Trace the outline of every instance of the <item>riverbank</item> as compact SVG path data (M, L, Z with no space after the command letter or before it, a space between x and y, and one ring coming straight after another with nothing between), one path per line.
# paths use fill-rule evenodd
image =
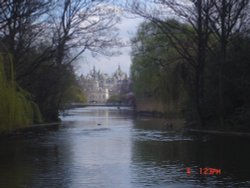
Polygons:
M162 103L160 102L155 101L151 100L137 100L136 103L136 113L143 115L145 115L149 116L150 115L154 115L158 114L159 115L163 115L164 113L164 107Z
M43 187L153 187L207 187L208 184L213 186L226 187L249 187L250 171L249 163L250 153L243 146L247 147L249 143L247 139L239 138L234 139L221 137L214 139L193 138L191 134L184 135L180 132L168 129L163 123L164 118L156 118L142 117L134 118L134 116L130 115L131 109L124 109L96 107L97 108L89 107L70 111L71 116L66 116L62 117L62 122L63 126L59 125L57 130L53 131L35 132L30 131L3 138L0 137L1 142L1 156L0 183L4 188L23 187L30 187L34 188ZM202 175L197 173L199 169L204 167L221 169L222 173L220 176ZM191 168L192 174L187 175L186 173L186 168ZM48 127L43 125L33 126L36 127ZM101 127L96 124L102 122ZM125 110L129 111L128 116ZM204 185L204 178L206 181Z
M152 117L156 117L160 118L164 117L164 107L162 103L156 101L148 100L137 100L136 103L136 107L135 111L136 115L141 116Z
M36 124L32 125L19 128L16 129L11 131L4 131L0 133L0 137L5 136L18 135L19 133L30 132L41 132L49 130L58 129L58 127L60 124L60 122L52 122L50 123Z
M196 134L205 134L214 135L229 136L245 136L250 137L250 133L242 132L230 131L226 131L212 130L208 130L194 129L188 128L184 130L187 132L188 132Z
M216 129L216 127L209 129L201 129L193 127L187 124L184 119L178 118L173 115L170 115L170 118L166 118L166 114L164 110L164 106L161 102L146 100L148 101L142 100L138 100L137 103L137 107L135 111L136 115L144 117L151 117L162 118L162 120L161 124L167 125L165 126L167 127L171 127L175 128L176 124L177 126L178 124L177 129L182 129L186 132L188 132L196 134L207 134L211 135L232 136L245 136L250 137L250 132L245 132L231 129L225 130L220 130Z

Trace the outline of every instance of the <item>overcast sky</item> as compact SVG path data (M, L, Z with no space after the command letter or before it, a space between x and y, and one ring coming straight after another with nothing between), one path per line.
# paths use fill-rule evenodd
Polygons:
M129 76L129 71L131 63L130 52L131 51L130 47L125 47L119 49L122 54L118 56L112 57L107 57L99 55L99 56L94 58L88 53L84 54L85 58L82 58L78 60L77 73L86 75L92 69L94 65L98 71L99 70L104 73L107 73L111 75L118 67L118 65L120 65L122 70L128 74ZM142 21L142 19L140 18L122 18L120 23L116 26L119 28L119 37L123 39L123 41L128 41L134 36L139 25Z

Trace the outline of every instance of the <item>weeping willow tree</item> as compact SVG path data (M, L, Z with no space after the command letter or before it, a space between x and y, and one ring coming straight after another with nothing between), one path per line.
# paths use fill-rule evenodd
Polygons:
M159 28L152 23L148 22L144 22L139 28L136 37L132 41L132 58L131 75L133 83L133 89L135 93L137 99L144 99L144 101L152 100L158 103L160 102L162 104L164 112L168 117L178 116L182 113L183 106L187 99L187 94L184 88L183 81L180 74L182 67L183 62L177 52L170 43L168 38L163 34ZM173 20L168 20L168 22L172 22L176 24L176 27L183 27L179 23ZM180 34L178 34L179 39L180 38L184 37Z
M41 115L39 109L36 104L32 102L30 94L25 91L16 84L14 71L13 64L11 59L11 55L7 54L0 54L0 132L6 131L8 132L18 128L21 128L29 125L33 123L38 123L42 121Z

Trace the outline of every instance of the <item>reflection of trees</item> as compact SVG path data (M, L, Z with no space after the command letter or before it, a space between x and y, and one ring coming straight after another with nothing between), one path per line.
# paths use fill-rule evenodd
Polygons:
M16 148L13 150L9 150L7 149L8 145L4 146L1 143L1 149L0 158L1 162L0 165L0 187L6 187L4 188L15 187L22 187L22 185L25 185L30 182L30 181L32 177L33 169L31 169L29 165L22 162L25 158L21 155L20 154L20 149L22 148Z
M48 132L41 133L35 133L27 132L24 137L24 134L13 139L9 138L5 140L1 140L0 153L0 187L8 188L31 187L55 187L66 188L70 187L69 175L68 167L70 163L71 153L69 146L69 139L60 140L57 136L56 138L48 136Z
M188 141L173 141L169 142L153 141L135 141L133 145L133 161L137 163L138 162L149 162L154 161L158 165L164 165L164 163L174 164L178 163L182 163L186 164L191 163L192 159L193 159L192 154L192 150L193 148L189 145Z
M195 139L194 141L190 140L176 140L176 138L171 141L171 136L166 131L166 137L170 136L169 141L162 141L150 138L150 134L145 134L144 137L140 135L135 135L135 139L132 145L132 163L134 164L135 174L139 178L143 178L141 172L145 172L148 167L157 169L161 169L160 173L166 173L164 177L169 179L174 178L179 178L182 180L187 178L185 170L186 167L191 167L195 172L192 177L199 181L202 184L206 182L212 181L212 179L198 175L198 170L205 167L212 168L220 168L222 171L222 175L213 177L214 181L220 180L223 184L241 182L249 180L248 174L250 173L250 164L249 160L250 156L250 152L242 147L248 146L249 140L235 138L218 138L206 137ZM152 130L146 129L142 129L142 124L138 130L138 131L143 130L142 132L153 132ZM165 135L164 132L161 133Z

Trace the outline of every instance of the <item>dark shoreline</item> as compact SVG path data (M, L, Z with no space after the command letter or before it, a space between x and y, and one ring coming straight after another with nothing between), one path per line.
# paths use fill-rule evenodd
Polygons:
M17 135L20 134L27 132L42 132L44 131L57 129L61 123L62 122L53 122L49 123L45 123L39 124L35 124L20 128L14 129L16 130L8 131L4 131L0 133L0 137L11 136Z
M204 129L194 128L191 127L186 125L184 129L183 127L183 131L186 132L196 134L205 135L209 135L226 136L239 136L250 137L250 132L244 132L232 130L219 130L215 128L211 130ZM156 118L164 118L164 113L156 111L137 111L135 110L136 117L137 116L147 117Z
M0 133L0 137L11 136L21 134L27 132L41 132L45 131L58 129L61 123L60 121L58 122L44 123L40 124L36 124L25 127L20 128L10 131L5 131ZM206 129L193 128L189 126L185 126L183 129L184 132L193 133L191 134L208 135L227 136L239 136L250 137L250 132L245 132L230 130L219 130L215 128L210 130ZM156 111L137 111L134 108L134 112L133 112L135 116L144 117L156 118L160 118L164 119L164 113Z
M151 117L154 118L152 117L163 118L164 117L164 113L156 111L135 111L135 114L138 116L142 116Z
M196 134L203 134L201 135L207 134L212 135L227 136L243 136L250 137L250 132L243 132L233 131L229 131L213 130L207 130L187 128L186 127L185 132L188 132Z

